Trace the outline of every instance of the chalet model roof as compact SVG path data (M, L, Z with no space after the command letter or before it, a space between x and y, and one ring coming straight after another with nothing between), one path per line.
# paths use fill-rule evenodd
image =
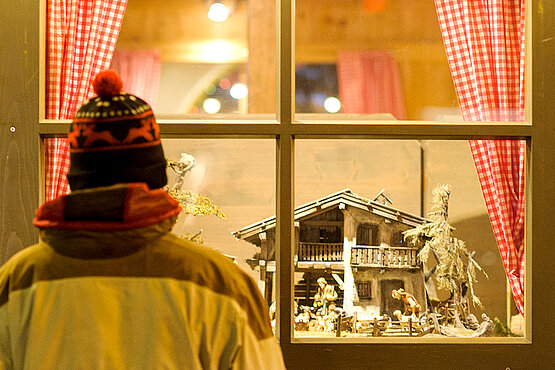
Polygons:
M370 212L388 219L403 223L412 227L428 222L425 218L402 211L388 205L372 200L363 197L353 192L348 188L337 192L295 208L294 213L294 221L301 220L312 214L319 213L324 210L330 209L338 207L342 204L358 208ZM258 233L266 231L275 228L276 224L276 217L273 216L247 226L231 234L238 240L246 239Z

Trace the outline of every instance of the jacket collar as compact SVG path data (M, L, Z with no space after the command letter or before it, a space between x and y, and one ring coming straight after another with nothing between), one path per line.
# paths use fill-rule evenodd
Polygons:
M79 190L44 203L36 212L36 216L32 224L41 229L90 230L99 231L126 230L154 225L178 215L181 210L180 204L164 190L158 189L150 190L145 183L132 183L128 184L117 184L113 186Z

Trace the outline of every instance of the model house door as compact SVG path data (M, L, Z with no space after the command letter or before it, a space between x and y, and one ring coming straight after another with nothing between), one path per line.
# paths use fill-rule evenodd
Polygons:
M382 315L386 314L392 317L395 310L401 310L401 312L404 312L404 306L403 302L392 297L392 290L396 290L402 288L404 289L404 281L396 279L391 280L382 280L380 285L381 289L381 295L380 314Z

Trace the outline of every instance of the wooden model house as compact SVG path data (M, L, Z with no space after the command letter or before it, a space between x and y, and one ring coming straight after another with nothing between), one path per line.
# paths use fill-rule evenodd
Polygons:
M356 311L359 318L386 314L391 315L394 310L403 308L403 303L391 297L392 290L402 288L415 295L420 304L425 308L425 291L421 265L417 259L418 250L404 245L402 232L425 222L424 218L393 208L390 201L382 192L373 201L360 196L346 189L298 207L294 210L295 230L295 276L295 300L298 304L312 306L317 287L316 280L323 275L330 284L335 284L339 297L336 303L350 315ZM275 217L270 217L232 233L237 238L254 244L261 249L248 263L254 269L259 269L259 285L269 303L273 301L272 290L275 268Z

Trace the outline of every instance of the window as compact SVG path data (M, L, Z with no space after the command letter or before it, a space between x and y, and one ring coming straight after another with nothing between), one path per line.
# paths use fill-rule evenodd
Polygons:
M357 233L357 245L375 246L379 245L378 234L378 226L376 225L363 224L358 226Z
M293 86L294 69L291 60L307 64L316 63L308 59L309 51L303 50L301 41L294 51L292 39L297 36L302 37L307 34L298 29L294 35L292 24L302 16L308 17L308 3L297 2L297 19L292 14L293 2L286 0L279 2L279 48L277 58L278 77L275 86L270 82L271 94L256 94L249 90L251 96L264 96L265 101L248 112L253 112L250 117L203 116L203 123L185 114L177 118L162 114L159 120L165 138L227 139L238 137L245 141L264 138L275 142L276 173L275 177L276 193L276 276L275 280L276 296L281 297L278 309L279 320L277 334L289 360L300 366L315 360L315 356L306 355L309 349L321 354L319 345L331 350L328 365L353 366L371 360L384 366L390 363L386 355L375 355L370 342L362 351L359 346L345 346L298 339L293 336L291 322L295 249L295 208L300 203L295 200L311 201L305 190L294 186L298 181L299 169L311 160L296 156L302 148L303 141L337 140L341 139L387 141L394 139L405 143L440 140L446 147L455 142L481 138L527 140L527 161L539 158L540 150L548 152L547 139L553 134L547 129L546 112L548 104L535 106L534 125L514 121L508 124L492 123L461 124L453 114L457 109L427 111L419 101L406 111L408 121L364 113L307 117L300 113L296 116L293 102L296 95ZM504 356L507 366L526 364L518 356L524 352L536 352L536 349L519 349L511 355L512 344L503 347L493 346L486 358L493 362ZM540 217L535 217L533 226L528 224L527 248L531 248L531 234L535 243L543 243L547 237L540 235L538 228L550 229ZM441 348L433 344L422 344L414 361L429 361L434 364L442 364L441 360L426 355ZM39 127L42 137L65 134L66 124L43 122ZM530 185L527 190L528 202L534 201L534 211L542 215L548 214L541 200L550 199L548 194L532 193ZM384 341L379 347L389 354L401 352L408 356L408 349ZM534 184L547 184L548 174L533 168L528 169L528 174L534 177ZM456 348L443 348L457 359L469 364L468 354ZM552 86L534 89L533 97L544 103L547 92ZM333 35L333 31L341 28L341 13L333 13L334 28L321 37ZM542 265L533 267L548 276L549 267ZM534 71L535 83L546 78ZM453 99L453 95L439 93L441 99ZM529 292L526 301L530 313L532 299ZM418 195L420 203L424 203L429 194ZM535 256L544 256L546 252L534 249ZM266 1L264 5L273 10L274 2ZM540 343L546 334L538 330L538 336ZM545 296L535 290L534 302L539 297ZM257 113L271 114L272 118L257 116ZM410 213L419 214L419 206L415 206ZM546 47L537 43L538 50L548 51ZM411 8L409 14L419 14L419 10ZM468 352L474 353L476 346L468 346ZM391 1L396 7L405 2ZM314 51L324 44L313 44ZM419 92L415 92L415 97L424 99ZM533 275L528 270L527 277L531 280ZM538 60L534 60L540 67L544 68ZM417 6L412 2L407 8ZM337 2L339 8L345 2ZM322 30L314 26L314 32ZM534 313L541 318L543 313ZM477 343L488 343L479 339ZM449 108L456 108L454 102ZM350 277L344 276L344 283ZM527 208L528 215L532 208Z
M394 246L406 246L406 244L404 236L402 232L398 231L393 234L391 241L391 245Z
M358 282L356 283L356 287L359 299L372 299L371 282L367 281L368 282Z

